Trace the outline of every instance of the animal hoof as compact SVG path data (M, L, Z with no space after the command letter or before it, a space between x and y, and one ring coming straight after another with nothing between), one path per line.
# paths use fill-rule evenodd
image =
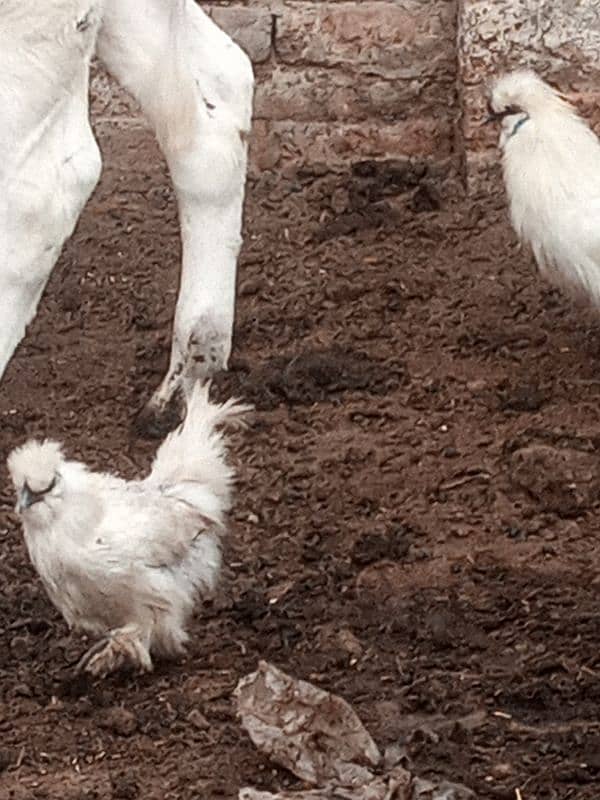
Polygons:
M179 397L173 397L170 402L163 406L159 406L151 399L135 418L133 424L133 431L136 436L147 439L164 439L168 433L177 427L183 419L183 408Z

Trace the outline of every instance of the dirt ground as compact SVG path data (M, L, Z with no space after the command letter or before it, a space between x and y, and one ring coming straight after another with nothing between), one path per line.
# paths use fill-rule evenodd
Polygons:
M515 244L502 209L464 204L437 209L432 179L397 168L363 165L346 176L266 177L250 185L233 369L218 381L217 394L239 393L257 405L253 430L235 437L232 451L240 476L222 591L195 621L189 656L180 663L160 664L152 676L121 675L96 684L74 679L70 668L83 650L48 602L25 554L4 466L0 470L0 732L0 797L4 800L199 800L235 797L241 784L274 790L298 783L257 754L236 720L230 692L261 658L343 696L353 705L381 747L398 742L415 772L465 783L481 798L580 800L600 796L600 650L598 509L600 494L600 318L543 283ZM165 370L178 274L179 244L172 193L150 137L142 131L126 141L100 130L105 176L58 265L40 312L1 385L1 459L29 434L63 439L71 455L130 476L147 467L157 443L136 436L134 418Z

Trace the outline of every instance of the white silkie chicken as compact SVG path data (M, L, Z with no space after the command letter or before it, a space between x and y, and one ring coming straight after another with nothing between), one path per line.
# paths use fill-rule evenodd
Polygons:
M596 304L600 303L600 141L571 105L555 90L530 70L519 70L499 78L492 88L489 103L490 121L501 121L500 145L503 151L503 169L513 227L521 241L530 245L541 273L555 283L566 287L578 294L584 294Z
M221 569L221 537L230 503L234 471L225 461L226 449L220 426L238 422L249 408L231 400L219 406L208 402L208 387L195 386L184 422L160 445L149 475L143 480L129 482L111 474L91 472L84 464L65 459L58 443L29 441L9 454L8 468L18 496L17 505L30 558L49 596L70 627L103 638L84 655L77 668L102 677L126 664L144 670L152 669L151 652L170 657L182 653L187 640L186 623L198 598L214 589Z

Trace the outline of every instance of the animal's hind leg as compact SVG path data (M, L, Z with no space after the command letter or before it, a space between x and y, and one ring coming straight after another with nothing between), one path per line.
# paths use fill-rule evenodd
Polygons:
M140 0L134 11L120 0L108 0L103 27L98 40L98 53L109 69L137 98L153 124L169 166L178 199L183 249L182 272L175 318L170 363L167 374L149 404L150 418L161 415L178 392L186 395L195 381L227 366L231 348L235 301L236 265L241 242L241 225L246 169L247 141L251 119L253 76L249 58L190 0Z
M46 283L64 242L72 232L81 211L98 179L101 164L99 151L88 122L88 84L89 62L99 24L98 5L90 0L55 0L46 7L30 0L4 0L0 8L0 166L0 378L35 313Z

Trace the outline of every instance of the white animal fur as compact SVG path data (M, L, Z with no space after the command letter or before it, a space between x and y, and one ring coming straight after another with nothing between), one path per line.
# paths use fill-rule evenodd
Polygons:
M228 365L234 316L236 263L241 241L241 221L254 79L248 57L192 0L43 0L1 0L0 7L0 289L0 377L34 315L48 277L99 177L102 161L88 121L88 82L90 58L95 50L112 74L134 95L153 124L170 169L179 205L183 249L181 282L175 318L171 359L167 374L149 405L158 414L180 388L187 395L197 379Z
M233 470L226 462L225 442L220 427L236 423L248 409L232 400L219 406L208 402L208 388L197 385L193 390L185 422L167 437L158 450L150 474L144 480L129 482L110 474L90 472L83 463L66 460L58 443L30 441L10 454L7 465L19 498L39 492L34 503L20 512L29 555L53 604L58 608L71 628L108 637L93 647L81 660L81 668L102 676L128 662L142 669L152 669L151 651L171 656L181 652L188 637L185 627L198 596L214 590L221 566L220 541L231 499Z
M499 115L514 107L514 113L508 113L503 117L500 144L503 150L504 178L509 199L512 223L519 238L531 246L540 271L555 282L566 286L577 293L584 293L595 303L600 303L600 141L562 96L530 70L520 70L504 76L495 83L491 93L491 110Z

